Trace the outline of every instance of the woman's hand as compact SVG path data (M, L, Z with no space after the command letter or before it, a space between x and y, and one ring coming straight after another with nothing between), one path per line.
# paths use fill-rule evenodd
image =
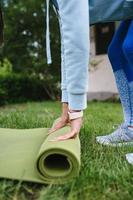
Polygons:
M71 131L66 133L63 135L56 138L52 140L49 140L54 142L57 141L61 141L69 139L73 139L74 138L79 134L81 127L83 123L83 117L79 117L79 118L69 120L70 122L71 127Z

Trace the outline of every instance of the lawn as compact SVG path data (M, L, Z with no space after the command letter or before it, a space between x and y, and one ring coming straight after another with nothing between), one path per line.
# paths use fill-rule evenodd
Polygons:
M13 180L1 179L0 182L0 200L129 200L133 199L133 166L129 165L125 159L125 153L129 152L133 152L133 147L126 147L118 148L104 147L96 143L95 138L98 135L107 134L114 130L113 126L115 125L115 127L123 121L121 105L119 103L101 102L90 102L84 113L84 124L80 133L82 157L82 164L80 174L81 175L65 185L53 186L55 185L44 185L33 183L21 182ZM21 128L50 127L55 119L60 116L60 112L61 106L60 102L55 102L45 101L47 102L30 103L10 105L0 108L0 127Z

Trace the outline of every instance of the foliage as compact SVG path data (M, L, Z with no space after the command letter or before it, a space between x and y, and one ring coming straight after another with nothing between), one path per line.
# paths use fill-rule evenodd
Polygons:
M4 74L2 75L7 74L12 72L12 65L8 59L6 58L2 61L0 61L0 75L1 75Z
M24 74L36 77L36 79L43 79L47 86L45 90L47 94L53 98L57 94L52 92L56 90L53 90L51 86L55 88L57 85L56 91L59 93L60 81L60 45L58 20L51 5L50 10L50 19L51 41L51 46L53 54L52 56L53 60L53 64L48 66L46 62L45 37L46 17L45 4L45 0L36 0L38 1L32 0L25 1L9 0L3 0L4 18L5 29L4 30L4 46L0 52L0 74L4 74L6 71L20 74ZM1 93L8 93L5 91L3 91L3 86L1 86ZM17 86L16 97L18 92L18 87ZM16 75L13 74L13 77L16 78ZM8 78L11 80L11 78L7 77ZM42 92L42 96L44 95ZM37 94L34 95L38 96ZM15 88L14 91L15 94Z
M48 82L48 80L42 79L42 81L39 77L31 75L33 76L31 76L24 74L11 73L8 73L4 74L0 74L0 105L2 105L6 103L17 102L21 102L31 100L37 101L37 100L52 99L56 99L59 94L58 89L57 91L57 86L52 83L53 82ZM54 95L56 94L57 96Z
M42 68L48 67L46 64L45 40L45 29L46 25L45 22L46 14L45 9L45 5L43 0L33 1L35 0L21 1L12 0L8 0L4 8L5 32L5 45L3 55L8 57L14 66L14 70L19 71L26 71L39 70L41 64ZM59 32L58 27L57 18L52 8L50 14L51 22L51 40L53 51L56 47L56 51L54 51L53 58L56 62L60 56L57 57L57 51L59 53L59 36L58 38ZM37 67L39 63L39 69Z

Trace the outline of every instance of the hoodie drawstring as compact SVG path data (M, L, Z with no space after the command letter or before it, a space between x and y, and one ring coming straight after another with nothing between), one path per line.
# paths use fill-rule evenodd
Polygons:
M51 64L52 62L51 53L50 42L50 38L49 23L49 6L50 0L46 0L46 48L47 60L47 64Z

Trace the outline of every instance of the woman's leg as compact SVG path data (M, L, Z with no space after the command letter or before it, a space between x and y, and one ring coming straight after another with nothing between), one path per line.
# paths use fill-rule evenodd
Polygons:
M130 93L131 101L132 113L130 123L130 125L133 129L133 19L128 30L128 34L124 42L123 46L123 50L126 57L129 63L129 67L130 66L128 73L127 71L127 76L129 83ZM126 154L126 158L129 163L133 165L133 153L128 153L130 154Z
M123 44L123 51L126 58L128 62L128 67L124 68L128 81L129 89L129 93L130 105L130 109L131 113L129 123L128 125L133 127L133 20L132 20L129 27L126 37Z
M112 65L113 71L115 76L118 89L120 96L120 97L124 112L125 122L124 124L120 125L118 129L109 135L101 136L99 136L96 138L99 143L106 145L111 145L115 146L120 145L124 142L124 144L133 144L133 131L128 128L131 124L132 119L133 99L132 101L133 95L133 89L131 92L130 87L129 80L133 80L133 73L130 68L129 63L125 55L125 52L127 55L127 43L128 45L127 38L129 37L129 33L131 22L132 21L127 21L122 23L114 36L112 41L109 47L108 53L110 61Z
M130 101L129 91L128 80L125 71L125 69L129 68L129 65L127 61L123 52L123 43L125 38L127 34L128 29L130 24L130 21L125 21L121 23L112 40L109 46L108 51L108 56L111 63L117 86L119 92L120 98L122 104L124 115L125 122L128 124L130 121L131 114Z

